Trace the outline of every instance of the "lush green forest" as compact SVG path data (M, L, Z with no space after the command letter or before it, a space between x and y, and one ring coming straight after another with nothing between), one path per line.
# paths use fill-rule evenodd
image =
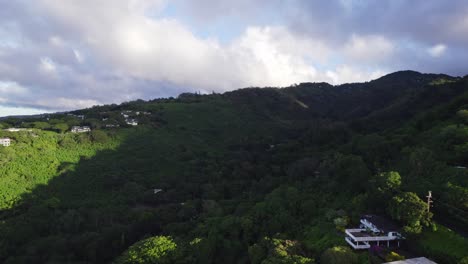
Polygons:
M426 256L440 263L468 263L468 107L468 77L461 78L405 71L391 74L370 82L334 86L324 83L305 83L285 88L247 88L221 94L202 95L186 93L177 97L147 101L139 100L116 105L98 106L66 113L0 119L0 128L22 127L24 131L0 131L0 136L12 139L11 147L0 147L0 263L352 263L380 263L405 257ZM406 238L400 251L385 250L376 254L366 251L355 251L345 245L343 229L359 225L359 216L366 213L378 214L392 219L402 226ZM90 133L69 133L70 128L77 125L91 126ZM435 201L429 213L424 199L430 189ZM125 117L138 119L138 126L127 125Z

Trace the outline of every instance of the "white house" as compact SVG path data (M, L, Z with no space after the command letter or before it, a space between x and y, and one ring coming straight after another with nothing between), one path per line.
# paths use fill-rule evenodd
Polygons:
M371 247L371 243L379 246L381 242L389 247L390 245L390 241L396 241L398 246L400 245L400 240L405 239L401 234L398 227L392 222L382 217L374 215L365 215L361 217L360 222L361 223L359 228L349 229L344 230L346 234L345 241L354 249L367 249Z
M7 147L11 145L11 141L10 138L0 138L0 145L5 146L3 147Z
M127 119L125 120L128 125L137 126L138 124L137 120L133 119Z
M71 128L71 132L74 133L80 133L89 132L91 131L90 127L86 126L74 126Z

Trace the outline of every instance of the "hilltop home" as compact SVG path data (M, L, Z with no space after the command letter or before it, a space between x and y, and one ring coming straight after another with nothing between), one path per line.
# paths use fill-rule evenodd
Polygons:
M0 138L0 145L5 146L3 147L7 147L11 145L11 141L10 138Z
M80 133L89 132L91 131L90 127L86 126L74 126L71 128L71 132L74 133Z
M372 244L380 246L380 242L386 242L388 248L390 245L390 241L396 241L398 246L400 245L400 240L405 239L399 232L399 228L394 224L390 221L382 217L374 215L365 215L361 217L360 222L361 223L359 228L345 230L346 235L345 240L353 249L366 249L370 248Z

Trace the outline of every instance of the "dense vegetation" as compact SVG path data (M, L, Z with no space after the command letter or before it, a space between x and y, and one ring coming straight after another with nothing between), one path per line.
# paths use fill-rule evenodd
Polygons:
M32 130L15 132L1 131L0 136L14 139L10 147L0 147L0 263L344 263L377 263L413 255L425 255L441 263L458 263L468 255L468 240L463 237L468 231L468 164L468 77L459 78L406 71L390 74L372 82L334 86L322 83L308 83L286 88L251 88L211 95L183 94L177 98L161 99L95 107L70 113L0 120L1 128L24 127ZM356 226L362 213L376 213L392 218L402 226L407 238L404 252L385 251L379 255L353 251L346 247L342 232L346 226ZM434 206L429 214L423 200L429 189L434 193ZM88 125L93 132L76 134L67 132L73 125ZM127 126L122 114L138 119L139 126Z

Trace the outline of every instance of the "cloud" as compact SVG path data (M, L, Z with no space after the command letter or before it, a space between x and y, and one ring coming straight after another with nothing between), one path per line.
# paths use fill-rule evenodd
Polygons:
M175 95L185 91L225 91L248 86L287 86L297 82L325 81L337 84L345 82L366 81L394 70L408 69L455 74L467 74L468 45L468 3L456 0L449 5L433 0L410 5L404 1L368 1L341 0L319 1L241 0L237 1L215 0L190 1L186 0L103 0L98 2L91 0L40 0L36 1L18 0L4 3L0 12L0 82L17 84L22 93L4 93L0 104L55 110L63 110L108 103Z
M369 62L380 62L385 59L392 55L395 49L395 45L390 41L383 36L377 35L360 36L355 34L353 34L350 39L345 45L344 50L344 54L350 59L355 61L357 60L361 60Z
M437 58L441 56L445 53L447 48L446 45L440 44L438 44L434 46L426 50L432 57L436 57Z
M40 63L39 65L40 71L44 73L45 74L54 74L56 71L56 67L55 63L51 59L47 57L44 57L40 59Z

